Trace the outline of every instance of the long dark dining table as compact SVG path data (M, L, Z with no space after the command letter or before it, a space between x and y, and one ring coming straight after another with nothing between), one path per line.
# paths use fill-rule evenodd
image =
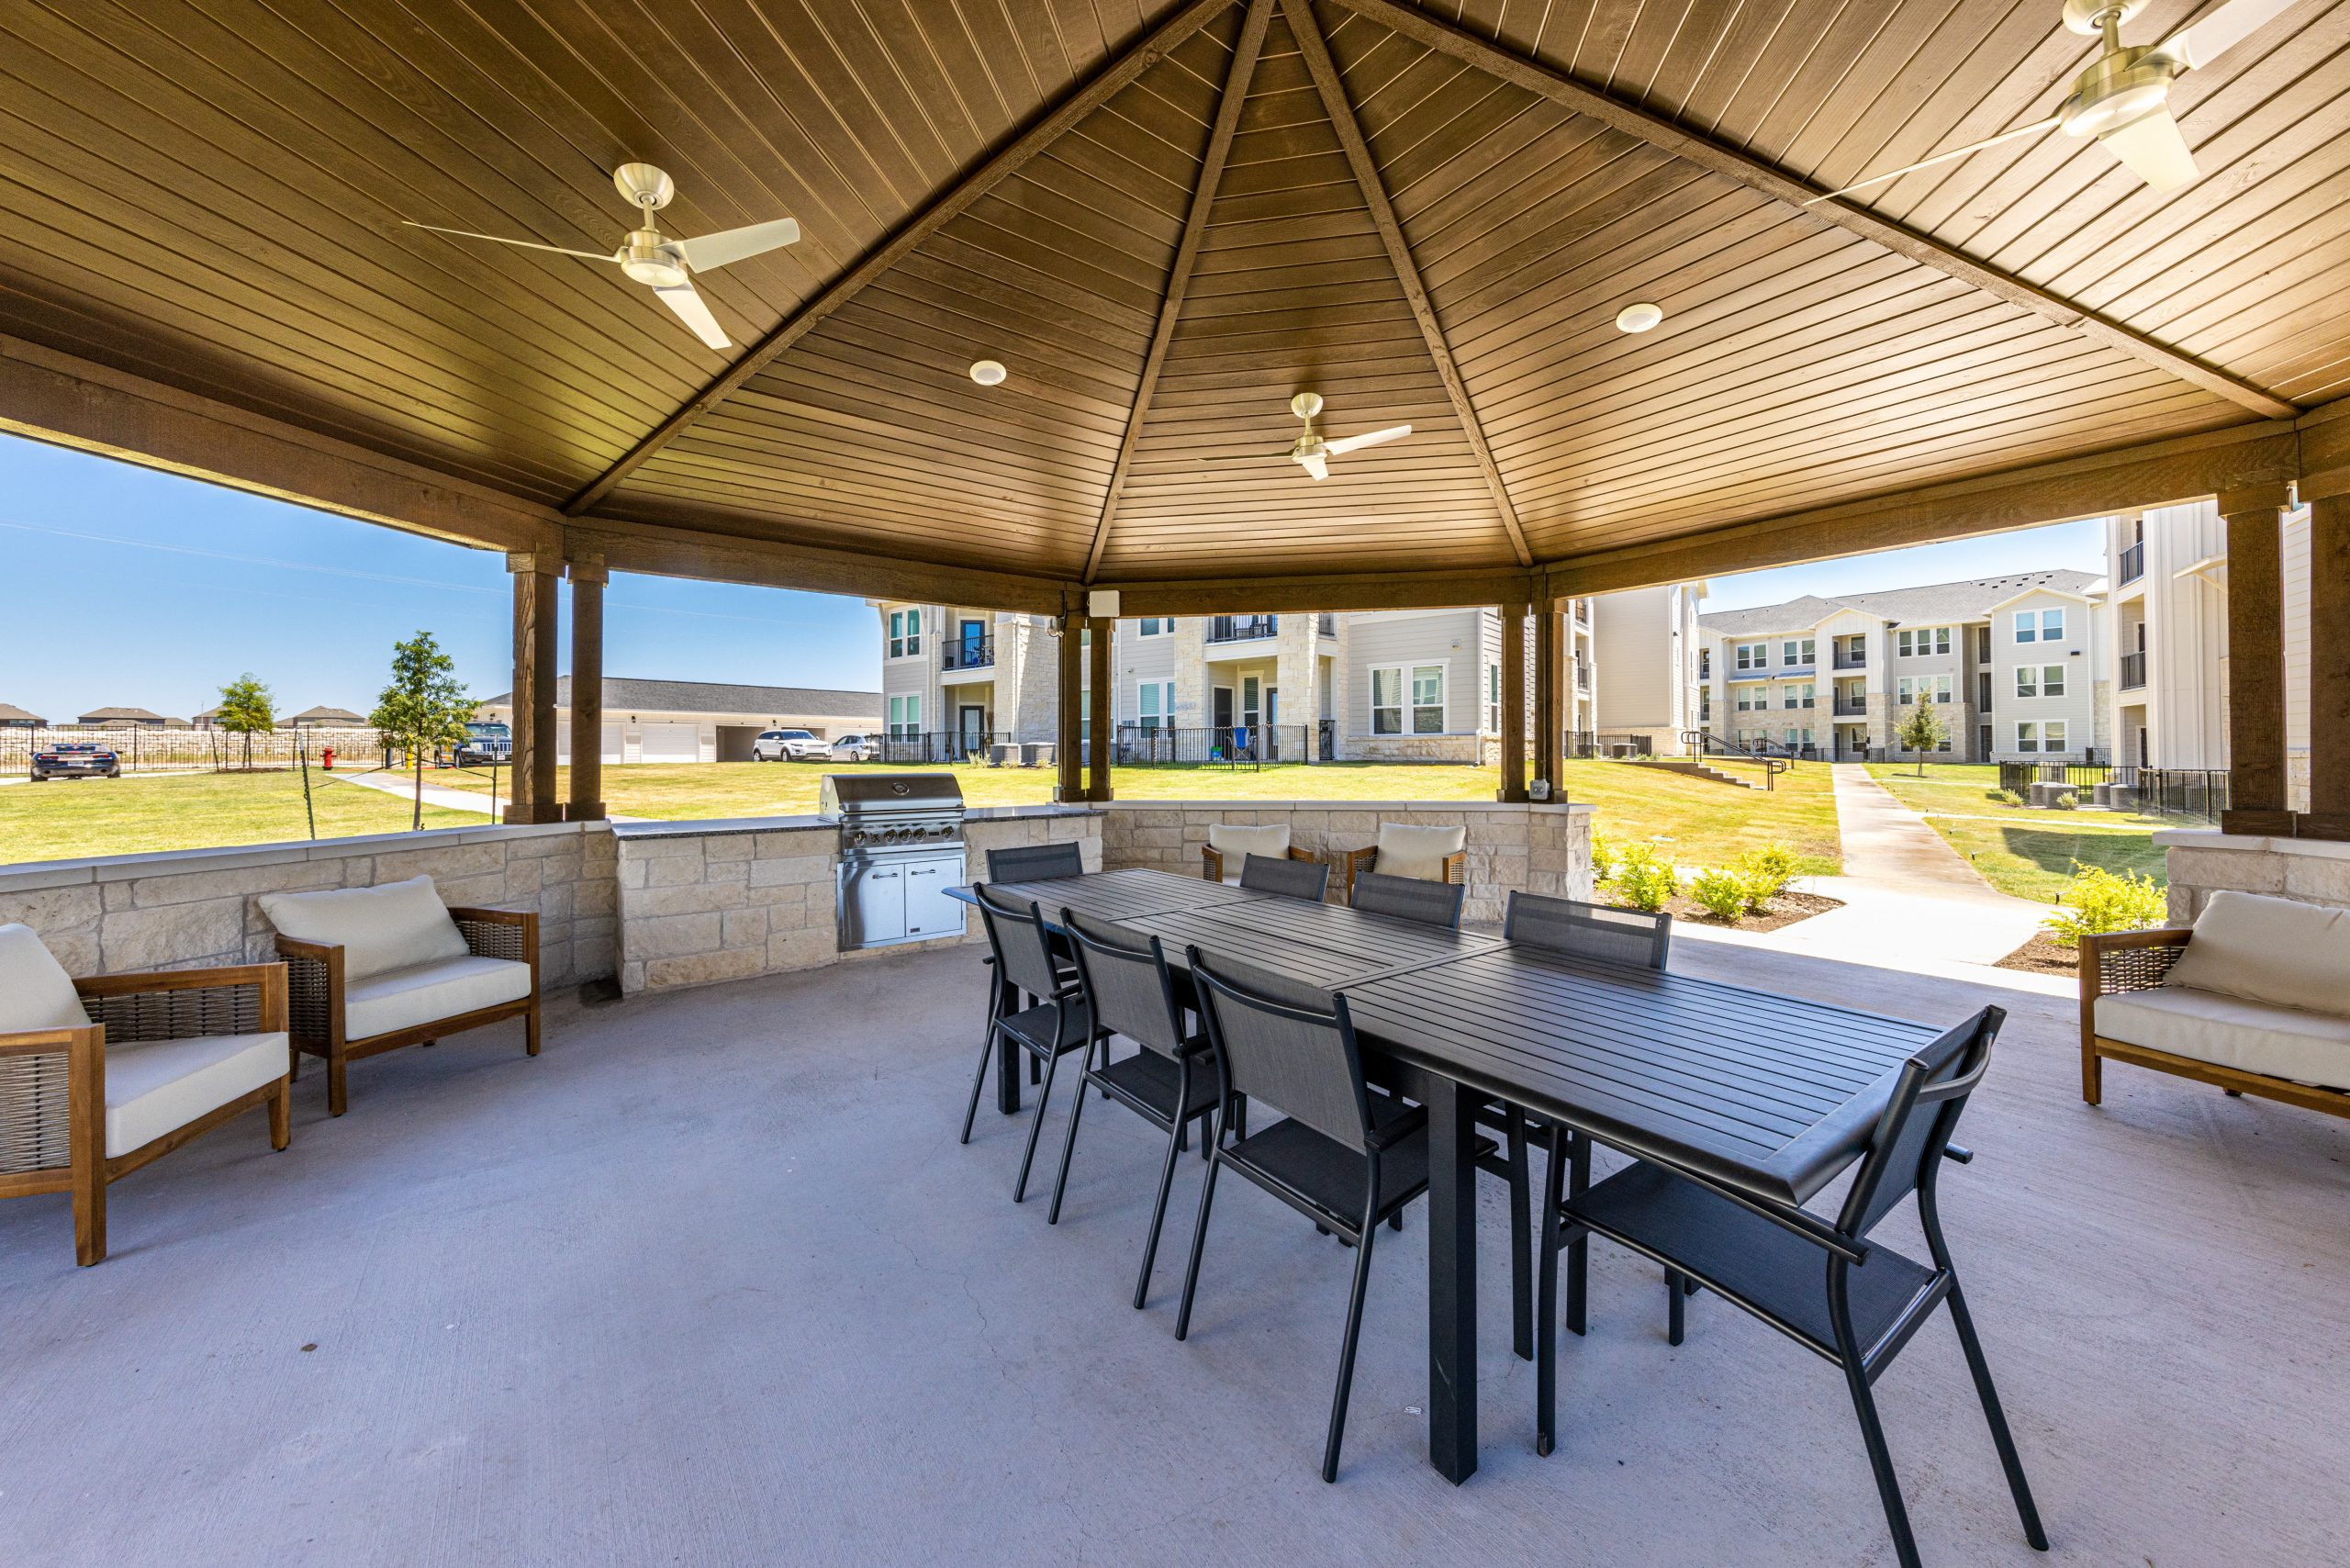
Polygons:
M1826 1186L1859 1156L1904 1061L1940 1033L1928 1025L1640 967L1561 955L1476 933L1449 931L1155 871L1133 869L993 887L1035 904L1056 927L1065 907L1159 937L1179 967L1188 944L1345 994L1361 1044L1382 1058L1382 1079L1429 1110L1429 1435L1431 1465L1458 1484L1477 1468L1476 1115L1482 1105L1500 1101L1550 1116L1616 1148L1776 1202L1803 1202Z

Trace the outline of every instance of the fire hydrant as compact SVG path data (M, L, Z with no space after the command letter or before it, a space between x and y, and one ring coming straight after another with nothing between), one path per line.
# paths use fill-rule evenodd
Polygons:
M334 750L330 745L322 749L322 762L324 770L331 772L334 762Z

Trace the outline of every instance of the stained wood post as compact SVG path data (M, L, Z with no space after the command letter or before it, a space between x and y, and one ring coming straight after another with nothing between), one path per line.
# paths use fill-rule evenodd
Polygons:
M2293 831L2293 819L2286 808L2286 677L2282 619L2281 493L2262 492L2221 498L2228 550L2227 598L2229 656L2230 808L2222 815L2221 828L2228 833L2288 836Z
M2321 496L2312 500L2310 537L2310 808L2296 825L2300 836L2350 841L2350 491Z
M1058 616L1056 752L1059 800L1072 801L1085 799L1085 783L1081 759L1080 691L1082 677L1080 648L1083 616L1069 610Z
M1533 779L1550 783L1549 798L1554 801L1564 798L1560 763L1562 756L1564 718L1563 678L1564 628L1556 599L1545 598L1535 605L1536 695L1533 742Z
M512 552L507 557L513 582L512 796L504 819L511 823L535 823L561 820L555 787L555 668L558 659L556 591L561 562L545 552Z
M1527 603L1504 603L1501 608L1500 688L1500 777L1497 799L1507 803L1528 800L1526 767L1526 619L1530 608Z
M564 812L567 821L602 821L607 813L601 788L601 731L603 720L603 598L608 574L601 556L588 556L571 562L572 602L570 680L571 736L569 789Z
M1090 753L1086 798L1095 801L1109 801L1113 796L1110 775L1114 694L1112 673L1112 656L1115 620L1089 618L1091 633L1090 655L1090 709L1087 726Z

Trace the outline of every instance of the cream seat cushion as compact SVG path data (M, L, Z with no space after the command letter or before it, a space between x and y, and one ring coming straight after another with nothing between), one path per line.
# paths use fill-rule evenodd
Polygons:
M531 993L532 975L528 963L467 955L391 970L355 983L345 983L345 1039L353 1041L450 1018L502 1002L521 1000Z
M263 913L279 933L297 939L343 946L345 983L441 959L464 957L469 951L461 931L449 914L428 875L368 888L263 895L258 902Z
M1439 882L1446 879L1445 859L1464 848L1465 826L1423 826L1382 823L1380 828L1373 869L1379 873Z
M288 1036L284 1031L108 1046L106 1051L106 1153L109 1158L127 1154L173 1132L224 1104L287 1075L290 1064Z
M69 975L29 927L20 924L0 924L0 1033L27 1032L88 1027L91 1023Z
M2100 996L2094 1004L2095 1031L2098 1036L2250 1072L2338 1089L2350 1089L2350 1017L2276 1006L2167 983L2159 988Z
M2196 922L2191 941L2166 972L2164 984L2323 1014L2350 1016L2350 911L2224 890L2214 893Z
M1251 854L1275 858L1285 858L1290 848L1292 831L1287 824L1251 826L1213 823L1208 827L1208 845L1225 857L1224 883L1237 884L1245 858Z

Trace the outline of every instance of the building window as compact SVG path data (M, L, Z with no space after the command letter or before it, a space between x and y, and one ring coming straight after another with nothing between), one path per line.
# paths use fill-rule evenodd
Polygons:
M1897 656L1906 657L1947 655L1951 649L1951 627L1901 630L1897 635Z
M921 734L921 697L917 695L890 697L888 703L888 720L889 733L891 738L912 738Z
M1172 618L1141 618L1138 623L1138 635L1144 637L1154 637L1170 633L1172 629Z
M1485 730L1497 734L1501 729L1501 702L1499 671L1499 664L1490 664L1486 666L1488 678L1487 681Z
M1710 679L1710 649L1701 649L1698 654L1697 671L1697 678L1702 681Z
M1402 693L1403 673L1401 667L1375 667L1371 671L1371 733L1376 735L1402 734Z
M2020 698L2031 698L2038 695L2038 670L2036 666L2020 666L2015 670L2016 695Z
M1939 704L1950 704L1953 696L1953 683L1952 675L1945 674L1923 678L1919 690L1931 690L1933 701Z
M2041 684L2042 695L2051 697L2060 697L2065 694L2065 666L2062 665L2043 666Z
M1784 689L1784 704L1786 709L1811 708L1815 700L1816 688L1814 683L1804 683L1800 685L1791 685Z
M1897 704L1903 706L1913 705L1915 699L1915 678L1902 677L1897 678Z
M1770 688L1751 685L1738 688L1736 693L1736 709L1742 712L1768 707Z
M1782 643L1782 664L1785 666L1809 665L1815 662L1815 640L1810 638L1788 639Z
M1764 643L1738 644L1734 651L1737 670L1763 669L1768 667L1768 644Z
M2038 615L2031 611L2020 611L2013 616L2014 640L2019 644L2036 643L2038 635Z
M894 658L918 655L921 650L921 610L915 609L890 612L889 618L889 656Z
M1410 734L1439 734L1445 732L1444 668L1442 665L1410 666L1376 666L1371 669L1371 720L1373 734L1397 734L1405 733L1407 704Z
M1898 704L1906 706L1920 701L1946 704L1953 700L1953 676L1946 675L1898 678L1897 684Z
M1138 687L1137 712L1139 727L1147 732L1171 727L1174 700L1174 688L1171 682L1143 682Z
M2065 721L2027 722L2020 722L2017 726L2017 750L2020 753L2061 753L2065 749L2067 738L2067 725Z
M2049 753L2060 753L2065 751L2067 745L2067 723L2064 721L2049 721L2042 723L2043 750Z
M1413 732L1416 734L1442 734L1445 729L1444 666L1415 666L1412 672Z
M2041 642L2051 643L2063 641L2065 636L2065 611L2061 609L2046 610L2041 613Z

